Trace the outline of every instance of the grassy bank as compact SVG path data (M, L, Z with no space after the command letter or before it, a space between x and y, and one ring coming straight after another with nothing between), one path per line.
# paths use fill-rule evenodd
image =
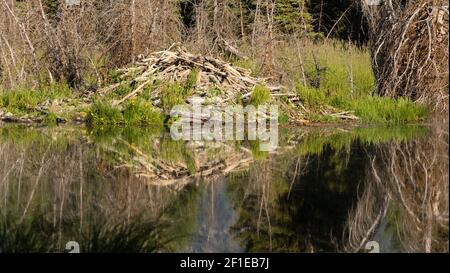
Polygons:
M149 126L162 127L164 122L164 116L147 101L142 99L138 99L129 102L125 105L123 110L112 106L110 103L102 101L96 102L91 106L88 112L86 120L87 124L94 126L109 126L114 125L137 126Z
M267 88L263 85L257 85L250 96L244 100L238 95L229 103L260 105L266 103L284 104L281 115L283 122L290 122L292 114L300 115L303 120L315 123L354 122L376 124L395 124L416 123L424 119L427 113L426 107L402 98L396 99L374 96L375 82L367 49L344 43L333 41L312 42L295 40L288 42L281 42L274 53L276 66L273 72L263 72L264 63L258 58L244 60L228 59L233 65L253 70L251 74L260 77L271 75L268 83L281 85L286 93L297 94L300 102L292 103L284 97L271 97ZM125 97L138 87L140 83L123 81L114 71L110 71L107 83L120 85L114 91L104 94L79 90L73 90L64 84L52 84L33 89L0 90L0 119L11 116L18 117L20 122L29 120L50 124L63 120L83 120L92 126L150 126L163 127L171 108L175 105L184 103L196 87L199 71L193 69L185 81L171 83L155 81L146 87L134 98L119 106L113 106L113 102ZM214 101L220 91L219 87L205 91L206 101ZM152 96L156 91L162 94L160 103L155 106ZM240 48L245 52L245 47Z
M281 84L288 89L300 95L302 103L306 110L304 114L306 119L315 122L339 122L342 118L333 114L337 112L345 112L354 114L362 123L389 124L397 124L418 122L424 119L427 113L426 107L403 98L395 99L374 95L376 88L376 81L372 69L370 54L367 48L331 40L314 43L309 40L282 42L276 47L275 56L277 67L275 74ZM262 76L262 68L265 63L246 60L236 60L234 64L250 69L258 76ZM331 107L332 113L328 113Z

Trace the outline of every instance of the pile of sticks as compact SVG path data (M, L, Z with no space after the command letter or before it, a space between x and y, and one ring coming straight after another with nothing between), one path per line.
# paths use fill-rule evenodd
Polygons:
M118 105L136 96L149 85L156 81L165 82L182 82L186 81L191 72L196 69L198 73L194 94L198 96L204 96L207 91L214 88L222 92L218 95L224 100L229 100L238 96L249 94L256 85L265 82L265 80L251 76L251 70L233 66L230 64L219 59L206 56L191 54L178 44L174 44L169 49L153 53L149 56L141 59L128 68L118 69L119 77L122 82L108 87L99 92L108 92L117 88L124 83L130 83L137 87L132 92L120 100L117 101L113 104ZM281 87L268 87L272 91L278 91ZM152 96L156 99L160 94L156 92Z
M116 89L125 84L132 86L134 90L123 97L112 102L113 106L118 106L134 98L145 90L147 86L152 86L151 99L153 105L160 109L163 96L164 83L181 83L186 82L191 75L196 75L195 85L189 98L185 102L192 105L192 97L206 98L209 105L217 106L216 110L220 110L224 104L243 103L245 104L249 102L257 85L265 85L270 92L272 102L278 104L283 112L288 114L291 122L302 124L309 123L307 116L309 112L303 105L303 101L297 92L287 90L282 86L272 86L267 84L267 79L254 77L251 70L235 66L222 60L208 56L198 55L190 53L179 44L174 44L166 50L152 53L148 57L142 58L128 67L117 70L119 82L100 90L98 94L103 95ZM350 112L344 112L333 109L328 109L323 114L346 120L359 120ZM203 121L211 117L193 116L191 121L198 120ZM156 82L163 83L155 85ZM195 69L196 73L191 74ZM214 94L210 92L214 89Z

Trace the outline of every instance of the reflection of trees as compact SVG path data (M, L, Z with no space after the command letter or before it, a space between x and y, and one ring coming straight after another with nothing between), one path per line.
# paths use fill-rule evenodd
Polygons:
M288 153L254 163L248 172L232 177L229 188L236 208L240 218L233 230L249 252L324 252L335 251L337 242L332 239L342 231L347 214L355 199L357 185L364 175L365 155L358 143L354 143L349 150L335 150L326 144L320 154L315 154L298 157Z
M390 225L394 226L400 242L403 249L410 252L448 252L448 229L449 203L448 174L449 170L448 159L448 122L444 127L434 124L430 137L401 143L391 143L380 146L372 158L371 173L368 177L362 194L355 209L349 217L345 235L348 241L345 251L359 251L374 232L381 220L386 215Z
M394 240L400 240L400 248L409 251L448 251L448 129L436 129L427 136L423 133L423 129L404 128L386 130L372 129L368 130L354 131L348 134L336 134L325 137L306 137L300 140L295 149L257 161L252 165L248 171L232 175L228 187L235 207L239 215L239 219L233 231L248 252L297 252L364 251L367 242L373 239L374 235L380 231L381 223L388 221L388 225L395 228ZM412 139L414 131L420 132L420 138Z
M15 130L2 129L1 133L9 136L0 143L0 252L44 252L63 251L67 241L74 240L80 242L82 252L147 252L174 251L184 244L195 226L198 190L194 187L187 186L182 190L176 192L164 187L147 185L137 178L131 168L117 165L117 157L105 148L89 143L79 134L58 136L26 130L17 130L15 137L9 137Z
M0 130L0 251L62 251L66 242L72 240L79 241L83 251L159 252L184 249L198 223L200 182L210 186L225 175L230 175L226 187L239 218L232 231L248 252L302 252L359 251L378 229L381 219L386 219L394 226L405 249L411 251L448 251L448 128L435 130L428 139L409 140L412 136L423 135L423 129L414 128L381 130L372 128L333 133L305 134L296 139L288 135L285 147L274 154L259 152L257 141L245 146L234 143L184 143L145 133L141 136L135 131L86 137L78 131L62 133L55 129L42 132L38 130ZM396 143L387 141L394 138Z

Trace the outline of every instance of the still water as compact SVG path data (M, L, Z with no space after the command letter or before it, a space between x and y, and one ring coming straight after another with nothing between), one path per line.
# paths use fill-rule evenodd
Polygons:
M173 141L166 132L121 128L91 130L81 127L30 128L21 126L2 126L0 130L0 252L64 252L68 241L77 241L81 252L359 252L368 252L370 242L376 242L382 252L448 252L448 128L420 126L341 128L333 127L307 128L281 128L279 148L274 153L260 152L258 142L191 142Z

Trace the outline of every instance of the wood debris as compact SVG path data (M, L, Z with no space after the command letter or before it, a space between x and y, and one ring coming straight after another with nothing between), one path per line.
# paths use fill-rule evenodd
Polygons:
M185 82L195 68L198 72L197 80L193 96L205 97L210 89L219 90L217 102L229 102L240 96L249 96L256 85L261 84L266 85L265 79L253 77L251 70L235 66L222 60L206 56L192 54L176 43L166 50L153 53L149 56L138 61L129 67L118 70L120 80L124 83L129 83L134 85L135 89L129 94L112 104L119 105L126 101L135 97L149 85L157 81L165 83ZM122 84L117 83L100 90L100 93L106 93L114 90ZM159 89L152 93L153 100L158 102L161 95ZM274 93L278 92L283 88L278 86L268 86L269 90Z
M393 97L407 97L414 101L428 104L433 110L448 111L448 98L449 26L449 11L448 0L409 0L407 1L391 1L389 5L381 5L375 8L365 5L365 13L369 21L370 35L370 46L373 58L373 66L377 82L378 95Z

